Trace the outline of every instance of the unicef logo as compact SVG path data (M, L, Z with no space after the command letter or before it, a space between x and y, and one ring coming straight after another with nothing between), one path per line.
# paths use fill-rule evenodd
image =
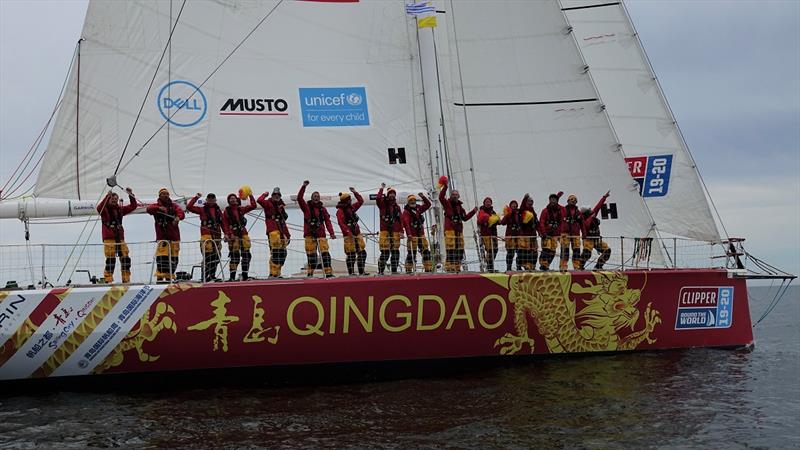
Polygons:
M201 122L204 118L207 112L207 100L201 89L189 81L175 80L163 86L160 91L157 100L157 106L162 117L170 123L176 126L183 127L191 127Z
M351 93L347 96L346 100L349 105L354 106L359 106L362 102L363 101L361 96L357 93Z

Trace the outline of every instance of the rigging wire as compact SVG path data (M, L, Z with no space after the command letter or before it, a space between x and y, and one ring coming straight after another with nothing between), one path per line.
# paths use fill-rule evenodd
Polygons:
M228 54L205 79L202 83L200 83L186 99L187 102L195 96L201 87L203 87L234 54L262 25L285 0L279 0L254 27L244 37ZM172 118L180 110L175 110L142 145L132 157L123 165L121 165L124 155L124 151L120 157L115 170L114 175L118 174L122 170L123 170L132 162L134 158L138 157L141 153L158 134L169 122Z
M16 184L16 180L12 182L11 180L16 174L27 158L28 162L21 170L20 175L26 170L27 166L33 159L35 154L38 150L45 135L47 130L60 107L63 101L65 92L75 60L75 56L77 52L78 44L76 43L72 58L60 90L54 107L43 128L34 142L15 170L10 176L8 181L0 188L0 192L6 191L10 183L12 188ZM35 171L36 166L30 170Z
M146 103L160 68L168 49L171 49L171 40L179 22L187 0L183 0L183 2L177 16L174 24L171 29L167 42L163 50L158 63L151 79L147 90L143 98L138 112L136 116L125 145L115 168L114 175L117 175L123 158L127 150ZM171 20L171 8L170 10L170 22ZM172 4L170 1L170 9Z

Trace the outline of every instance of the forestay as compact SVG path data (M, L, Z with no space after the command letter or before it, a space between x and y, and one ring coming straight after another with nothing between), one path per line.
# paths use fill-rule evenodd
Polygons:
M429 171L422 182L416 140L414 109L417 47L402 2L328 2L284 1L205 84L201 85L278 1L187 1L121 164L119 181L146 196L165 185L181 196L199 191L225 194L246 183L263 190L278 185L291 192L303 179L311 179L319 191L333 194L353 185L366 191L385 181L410 192L431 184ZM95 199L105 188L105 178L114 172L183 1L134 1L94 0L89 5L80 52L80 75L76 63L34 191L38 197ZM78 90L80 111L76 113ZM398 158L390 165L390 154Z
M562 3L569 21L574 28L574 32L602 100L605 104L630 166L631 172L642 185L642 193L660 231L691 238L718 242L720 237L693 159L679 131L623 5L617 1L613 3L587 0L567 0Z

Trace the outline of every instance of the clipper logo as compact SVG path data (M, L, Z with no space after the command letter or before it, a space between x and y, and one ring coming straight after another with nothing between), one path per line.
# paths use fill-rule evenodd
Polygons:
M680 292L675 326L675 330L694 329L728 328L732 325L733 295L734 289L731 285L727 287L683 287Z
M219 116L288 116L288 104L285 99L279 98L275 99L271 98L228 98L220 109Z
M329 127L352 126L369 126L369 117L366 91L364 87L342 87L340 88L299 88L299 95L304 127Z
M673 155L661 155L659 156L646 156L625 158L629 170L633 178L638 182L640 195L645 198L650 197L664 197L668 192L672 161Z
M205 118L207 111L207 101L205 95L199 87L190 82L181 80L175 80L163 86L158 94L157 105L161 116L170 123L176 126L183 127L190 127L198 124Z

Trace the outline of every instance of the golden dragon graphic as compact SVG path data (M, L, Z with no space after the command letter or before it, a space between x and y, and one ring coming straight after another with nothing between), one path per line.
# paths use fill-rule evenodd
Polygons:
M640 301L642 289L628 289L628 276L619 272L594 272L594 281L585 279L585 284L573 283L569 273L547 274L523 274L513 275L506 280L490 278L509 289L508 299L513 306L515 333L507 333L495 341L495 345L504 356L518 353L526 343L530 348L530 352L534 353L534 340L528 335L528 318L532 319L551 353L632 350L645 341L651 344L657 340L650 335L661 321L660 313L652 308L652 303L648 303L644 313L644 327L635 331L641 314L637 306ZM586 306L579 310L569 294L590 294L589 298L582 301ZM630 328L630 333L624 334L624 328Z

